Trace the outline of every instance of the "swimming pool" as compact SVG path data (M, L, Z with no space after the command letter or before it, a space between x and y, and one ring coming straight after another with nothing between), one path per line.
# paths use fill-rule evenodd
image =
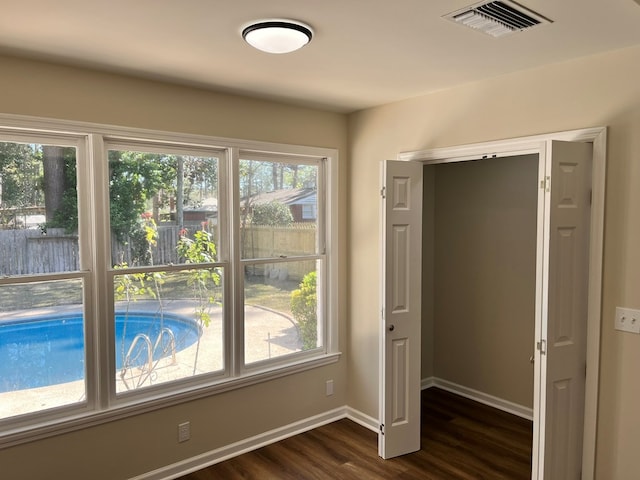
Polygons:
M85 358L83 317L81 312L67 314L41 315L22 320L0 322L0 392L5 392L52 385L83 379L85 375ZM172 333L175 340L176 351L183 350L196 342L200 333L200 329L196 322L186 317L168 313L163 313L162 320L157 313L137 312L117 312L115 326L116 371L119 371L123 363L123 351L125 357L135 337L144 333L154 344L162 328L168 328ZM136 358L136 365L147 362L146 350ZM140 341L132 352L132 358L136 357L136 350L145 348L145 342ZM166 345L170 337L164 334L162 342ZM157 359L162 348L159 346L153 358ZM166 349L166 355L171 355L170 349Z

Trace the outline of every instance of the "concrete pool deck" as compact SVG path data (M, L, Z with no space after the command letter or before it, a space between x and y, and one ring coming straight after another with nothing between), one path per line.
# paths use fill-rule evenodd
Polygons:
M120 370L116 372L116 391L120 393L139 387L144 387L193 376L195 363L195 374L210 373L223 370L223 332L222 309L219 305L211 309L211 321L208 327L203 327L199 348L196 343L176 353L176 362L172 361L171 354L159 360L154 360L154 367L151 375L137 368L128 369L122 379ZM295 321L285 314L260 307L246 305L245 310L245 363L252 363L289 354L301 350L302 344ZM85 399L84 380L43 387L0 393L0 419L81 402ZM26 319L35 315L70 313L76 313L81 310L77 305L60 307L42 308L17 312L0 312L0 323L4 320ZM169 300L162 303L165 312L194 318L195 302L187 300ZM158 312L158 302L137 301L131 304L130 311ZM120 347L116 341L116 349ZM118 311L124 310L117 306Z

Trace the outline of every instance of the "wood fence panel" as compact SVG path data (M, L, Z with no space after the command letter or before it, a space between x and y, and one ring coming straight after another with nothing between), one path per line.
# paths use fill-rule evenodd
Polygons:
M36 229L0 230L0 275L4 276L73 271L80 270L78 236L66 234L63 229L48 229L46 236ZM315 252L316 238L316 226L303 224L290 227L246 227L243 231L243 258L265 258L283 255L290 256L309 254ZM179 237L178 227L170 225L158 227L158 241L156 246L152 248L153 264L157 265L178 263L176 247ZM314 261L275 265L257 266L251 270L253 274L300 281L304 275L315 268ZM114 265L123 261L132 266L132 247L130 242L120 242L114 237L112 241L112 257Z
M316 229L314 224L298 224L288 227L253 226L245 227L243 232L244 248L244 258L264 258L284 256L294 256L312 254L316 251ZM315 270L315 261L306 261L283 264L276 264L256 265L251 268L251 274L261 276L267 276L273 279L283 280L287 279L299 281L309 272Z

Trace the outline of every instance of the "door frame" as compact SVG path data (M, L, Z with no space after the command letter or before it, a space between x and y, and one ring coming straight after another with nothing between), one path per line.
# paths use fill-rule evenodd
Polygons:
M397 156L397 160L421 162L425 165L529 154L537 154L544 159L548 141L557 140L576 142L588 142L593 144L591 221L590 228L587 334L585 405L582 462L582 480L593 480L595 475L595 464L600 348L602 307L602 283L603 261L606 166L607 127L595 127L582 129L456 146L416 151L402 152ZM532 472L537 472L539 459L534 454ZM539 431L534 432L534 453L537 449ZM536 403L539 399L534 399L534 419L539 407ZM541 382L536 368L535 382ZM538 238L538 250L542 247Z

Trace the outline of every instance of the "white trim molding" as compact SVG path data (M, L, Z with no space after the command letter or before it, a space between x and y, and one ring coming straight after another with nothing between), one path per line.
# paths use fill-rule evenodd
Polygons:
M378 419L370 416L361 412L350 407L346 407L347 413L346 417L356 423L376 433L380 432L379 431L379 425L380 423Z
M348 406L344 406L257 435L163 467L132 478L129 480L171 480L260 448L339 420L346 418L374 432L378 432L378 420Z
M588 303L585 403L582 461L582 479L587 480L595 479L595 465L598 407L598 390L600 367L600 355L602 312L602 292L605 196L607 152L607 127L592 127L587 128L479 143L398 153L397 160L416 161L426 165L533 153L541 156L545 154L545 145L552 140L593 143L592 190L589 265L589 280ZM536 430L534 421L534 446L538 441L539 430Z
M341 407L315 416L274 429L246 439L204 453L160 468L129 479L130 480L171 480L246 453L336 421L348 417L348 407Z
M527 407L483 392L442 379L435 377L430 377L422 380L423 390L429 388L435 387L461 396L528 420L533 422L533 408Z

